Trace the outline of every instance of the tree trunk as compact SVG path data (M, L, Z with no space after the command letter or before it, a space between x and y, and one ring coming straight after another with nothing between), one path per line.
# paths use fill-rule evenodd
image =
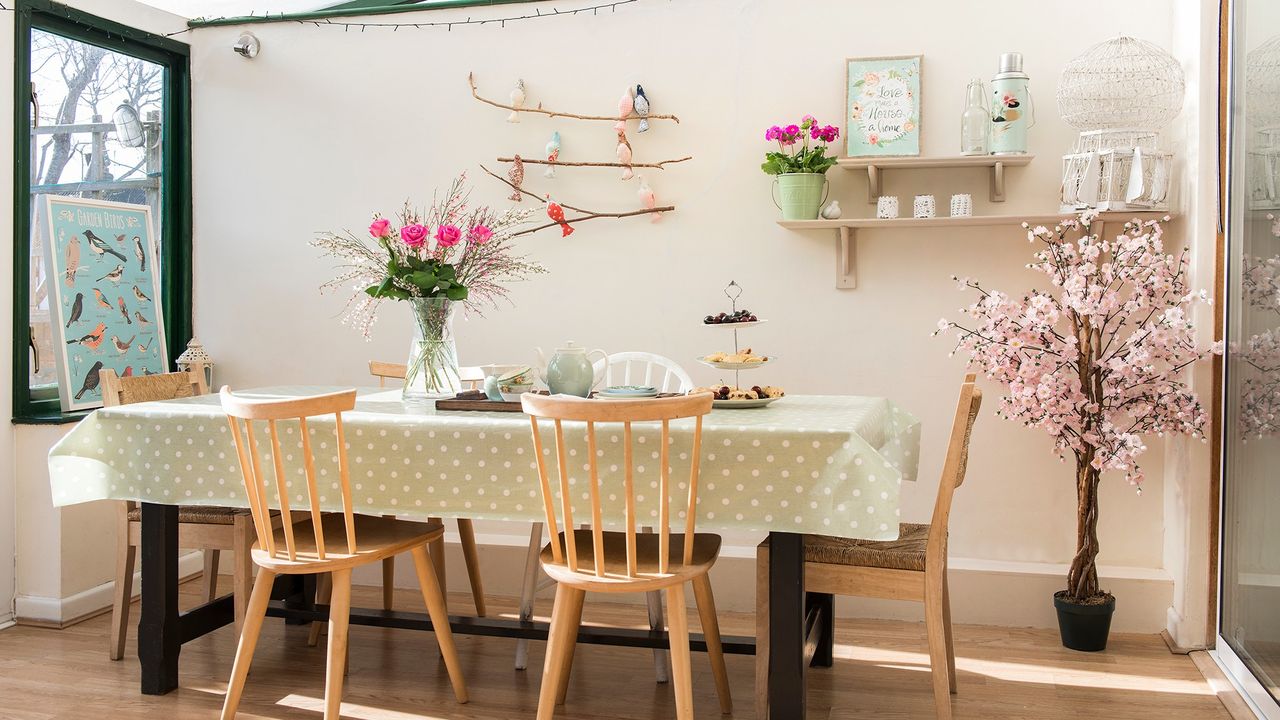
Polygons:
M1099 549L1097 534L1098 510L1098 490L1100 474L1090 463L1091 457L1077 459L1077 550L1070 567L1067 582L1067 599L1073 602L1082 602L1099 594L1096 560Z

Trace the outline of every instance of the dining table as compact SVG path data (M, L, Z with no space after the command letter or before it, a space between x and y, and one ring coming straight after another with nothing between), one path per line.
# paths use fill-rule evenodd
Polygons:
M916 479L921 425L913 416L884 397L796 395L757 409L714 409L704 419L696 524L698 531L758 532L769 537L768 707L771 720L804 720L806 704L805 673L809 664L829 664L833 625L832 597L804 591L804 534L818 534L886 541L897 538L902 482ZM178 606L178 506L248 507L232 437L217 394L99 409L86 416L49 453L52 499L56 507L104 499L141 502L141 609L137 632L143 694L163 694L177 688L181 645L233 621L232 597L223 597L182 612ZM402 402L399 390L359 389L354 410L343 414L354 511L364 514L529 522L544 521L529 418L522 413L441 411L431 403ZM326 620L328 608L316 602L314 577L281 575L274 586L268 614L295 624ZM546 640L548 624L539 620L449 615L454 633ZM658 490L660 423L637 423L633 428L636 487ZM662 648L669 642L663 630L582 626L578 642ZM351 623L430 631L427 613L352 608ZM602 486L621 476L621 429L597 428ZM671 463L689 463L693 423L671 423ZM342 510L337 474L320 466L319 502L323 510ZM334 387L284 386L249 390L236 394L275 399L335 391ZM754 637L724 636L726 653L755 654ZM281 424L282 453L287 464L301 429ZM584 447L567 446L569 468L586 466ZM318 461L337 452L324 440L314 443ZM702 636L692 635L693 650L706 651ZM324 424L311 422L309 433L324 433ZM304 492L300 474L288 487Z

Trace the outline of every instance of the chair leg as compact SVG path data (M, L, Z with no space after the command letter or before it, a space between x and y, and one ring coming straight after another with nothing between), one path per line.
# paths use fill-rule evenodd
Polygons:
M564 650L562 668L558 677L556 699L556 705L564 705L576 648L576 643L581 623L581 618L585 597L585 591L578 589L570 588L569 596L572 603L566 615L567 619L564 629Z
M437 640L458 703L468 703L468 695L449 621L447 608L441 587L437 582L430 558L424 546L418 546L411 551L415 569Z
M242 632L244 620L251 595L254 572L251 549L256 539L256 532L253 527L251 517L237 514L233 524L233 593L235 632L237 636Z
M205 597L207 601L214 601L217 597L218 574L220 555L220 550L206 548L203 552L203 575L202 577L205 588Z
M652 630L660 631L664 628L663 617L663 611L662 590L646 592L646 601L650 626ZM668 683L670 676L667 650L662 648L653 648L653 660L656 683Z
M565 671L564 662L566 647L571 639L567 631L572 619L571 615L574 603L573 588L558 583L551 619L537 711L536 720L552 720L556 703L556 697L560 683L560 676Z
M543 527L543 523L533 523L528 548L521 590L519 616L521 621L528 621L532 620L539 567L539 555L541 548ZM517 640L515 663L515 670L523 670L527 669L528 651L528 641L525 637Z
M340 720L340 710L347 657L351 586L351 569L334 570L330 575L332 590L330 606L325 693L325 705L324 720Z
M732 701L726 666L723 653L714 598L708 575L704 574L695 578L692 582L702 629L707 646L707 653L710 660L722 714L732 714Z
M694 720L693 707L691 667L691 655L684 588L682 583L666 588L672 667L672 677L675 693L677 720Z
M769 712L768 702L769 644L769 549L762 542L757 548L756 573L756 591L755 614L756 627L755 682L755 707L757 720L768 720Z
M443 534L429 544L430 556L437 578L437 582L442 594L445 598L447 604L448 588L446 574L446 566L445 543ZM432 522L442 522L442 518L428 518Z
M265 616L275 575L264 568L260 567L246 613L243 631L239 638L237 650L221 716L221 720L232 720L235 716Z
M943 615L943 586L941 572L925 572L925 615L930 657L931 674L935 703L936 715L939 720L951 720L951 710L949 669L947 660L946 637Z
M486 614L486 607L473 521L469 519L458 519L458 528L466 567L473 598L473 602L478 616L483 618Z
M955 666L954 641L952 627L949 594L949 583L945 569L943 575L943 588L942 601L943 625L945 632L948 673L951 694L957 693L957 676Z
M332 583L331 575L328 573L320 573L317 578L317 584L316 599L317 603L326 605L330 604L331 599ZM314 621L311 625L308 640L308 646L313 647L317 646L319 638L325 623L318 621Z
M109 656L111 660L119 660L123 657L127 636L127 630L132 598L132 585L137 548L129 543L127 510L121 510L123 521L118 528L117 562L113 603Z
M383 609L389 611L393 609L394 595L395 557L389 557L382 560L382 599Z

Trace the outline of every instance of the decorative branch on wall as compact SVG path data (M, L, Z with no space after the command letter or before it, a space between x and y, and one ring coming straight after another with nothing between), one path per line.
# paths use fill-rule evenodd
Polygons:
M506 104L484 97L480 95L474 78L474 73L469 73L468 80L473 97L477 100L495 107L507 110L513 113L536 113L554 117L559 117L591 121L604 121L616 123L634 119L643 121L668 120L679 123L679 117L669 114L657 114L649 113L643 116L635 113L633 109L625 118L620 118L618 114L610 115L588 115L550 110L543 108L541 102L535 107L528 107L512 104Z
M621 212L607 212L590 210L561 202L550 202L547 197L540 196L517 185L481 165L481 169L487 174L503 183L517 193L528 196L540 202L547 203L549 208L549 216L554 221L513 233L513 237L555 227L565 228L565 235L571 234L571 224L599 218L622 218L646 215L655 215L676 210L674 206L662 206L646 207L640 210ZM564 219L557 219L551 213L556 210L568 210L581 214L577 217L560 216ZM533 162L526 159L524 162Z
M521 157L521 161L526 164L553 165L559 167L596 167L619 168L623 167L664 169L665 165L683 162L691 160L691 156L681 157L681 158L666 160L654 163L630 163L626 164L618 162L575 162L558 160L554 162ZM510 163L515 162L515 157L498 157L497 162Z

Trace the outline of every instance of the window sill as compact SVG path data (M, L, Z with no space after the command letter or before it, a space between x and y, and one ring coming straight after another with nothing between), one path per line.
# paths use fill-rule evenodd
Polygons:
M88 415L88 410L70 413L53 412L47 413L34 413L12 417L12 425L59 425L76 423Z

